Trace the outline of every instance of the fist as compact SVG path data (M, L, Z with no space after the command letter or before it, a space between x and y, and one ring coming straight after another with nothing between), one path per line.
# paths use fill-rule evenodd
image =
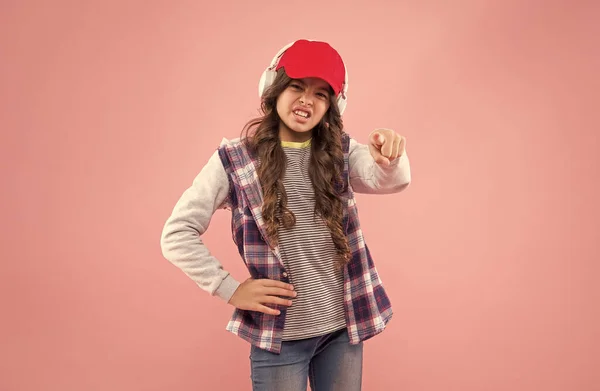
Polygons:
M389 166L391 161L403 155L405 150L405 138L392 130L388 129L377 129L370 134L369 139L369 150L375 161L377 164Z

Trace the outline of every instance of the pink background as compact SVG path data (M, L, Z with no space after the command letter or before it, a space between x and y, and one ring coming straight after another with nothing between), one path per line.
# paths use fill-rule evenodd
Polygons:
M362 142L375 127L391 127L407 137L414 182L403 195L358 198L365 233L396 310L388 330L366 344L363 389L419 391L589 391L600 390L599 192L600 6L595 1L377 1L354 6L347 1L265 2L135 1L4 1L0 5L1 252L0 287L0 390L90 391L250 390L248 344L223 330L233 308L206 294L161 256L158 237L171 208L223 137L234 138L258 108L257 81L277 49L298 38L329 40L342 54L350 70L349 106L345 116L347 130ZM238 279L247 277L230 237L228 213L217 213L206 237L208 245Z

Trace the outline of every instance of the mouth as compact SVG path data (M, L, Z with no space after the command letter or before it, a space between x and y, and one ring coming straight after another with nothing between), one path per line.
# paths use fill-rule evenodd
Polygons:
M300 106L294 106L292 110L292 113L295 121L301 124L305 124L309 121L308 120L312 115L311 110L309 109L305 109L304 107Z
M306 119L310 118L311 114L310 112L299 109L295 109L297 110L293 110L293 114L298 117L300 117Z

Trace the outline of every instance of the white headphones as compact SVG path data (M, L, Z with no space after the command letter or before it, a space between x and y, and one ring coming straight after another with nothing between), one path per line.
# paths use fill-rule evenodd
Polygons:
M296 42L292 42L281 49L273 59L270 65L263 73L260 79L259 84L259 97L261 97L266 89L273 84L277 74L275 69L280 59L288 48L292 46ZM341 116L345 110L347 103L347 98L346 96L348 88L348 73L346 68L344 65L345 71L345 79L342 90L337 97L337 105Z

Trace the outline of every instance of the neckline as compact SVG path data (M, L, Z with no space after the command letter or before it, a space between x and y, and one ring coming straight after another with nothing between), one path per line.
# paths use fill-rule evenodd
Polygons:
M282 147L295 148L305 148L311 145L311 139L308 140L304 142L282 141L281 142Z

